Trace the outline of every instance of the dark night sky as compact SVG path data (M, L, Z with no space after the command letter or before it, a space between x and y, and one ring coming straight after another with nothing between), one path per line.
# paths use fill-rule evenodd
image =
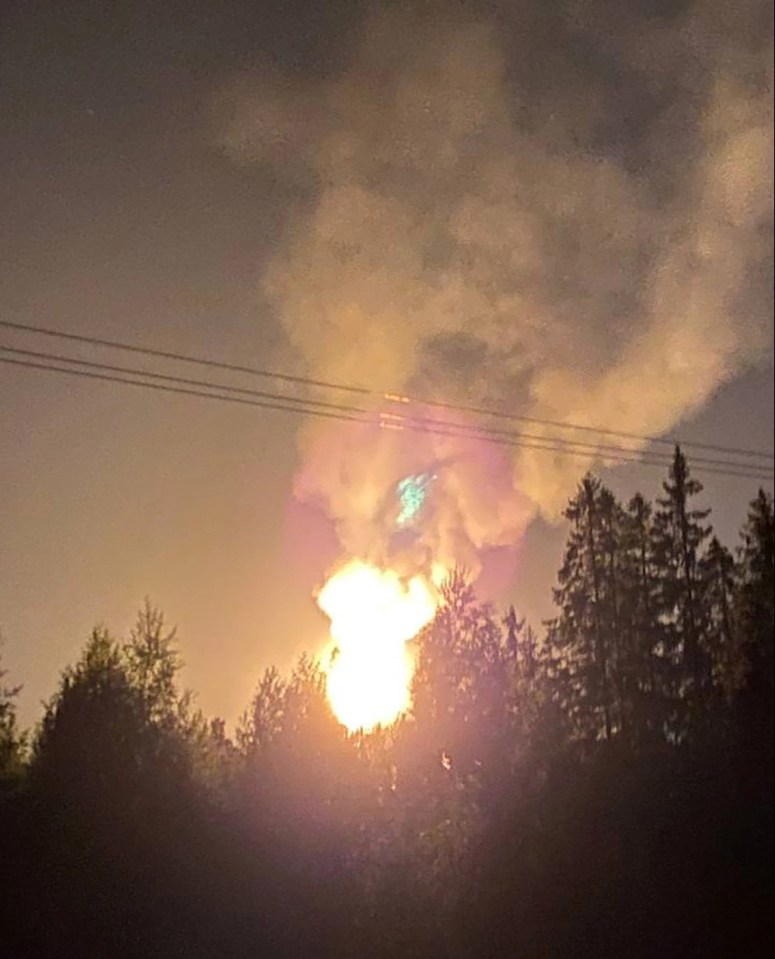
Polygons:
M261 292L262 268L284 243L290 215L314 200L315 185L260 164L237 163L219 143L213 100L223 87L266 70L313 90L344 70L359 31L372 10L357 4L213 2L126 3L5 0L0 20L0 313L4 318L262 366L284 367L297 362L277 309ZM319 648L326 627L311 598L331 544L302 547L304 517L290 499L297 458L295 417L2 367L0 371L0 620L11 679L23 683L22 720L29 723L96 621L124 631L148 593L180 627L189 683L206 711L232 718L246 704L260 669L273 662L285 668L302 648ZM602 54L563 46L563 32L578 6L559 3L554 14L510 15L521 5L462 5L454 16L493 17L504 27L510 83L530 92L533 109L539 109L545 89L566 103L564 72L578 55L594 59L596 76L624 91L595 135L628 171L647 151L639 146L642 129L670 105L638 99L636 80L620 76ZM771 450L773 427L773 366L767 342L756 356L746 356L739 373L674 431L688 440ZM529 528L520 551L515 586L505 594L536 620L547 614L551 582L559 561L564 532L539 520ZM722 536L731 544L756 482L707 477L706 488ZM615 490L656 492L659 471L630 468L606 474ZM690 4L631 4L632 23L679 20ZM48 350L53 344L1 330L0 343ZM746 4L752 24L770 30L762 5ZM606 3L588 5L604 18ZM438 19L453 5L436 5Z

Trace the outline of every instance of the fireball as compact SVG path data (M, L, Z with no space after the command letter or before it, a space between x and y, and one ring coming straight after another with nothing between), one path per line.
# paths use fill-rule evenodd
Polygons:
M385 570L361 560L353 560L340 569L324 584L317 597L318 604L331 621L332 650L326 670L328 696L335 715L350 731L371 729L392 723L411 703L411 683L414 667L413 654L406 644L433 618L438 602L438 593L435 585L420 574L404 580L394 570Z

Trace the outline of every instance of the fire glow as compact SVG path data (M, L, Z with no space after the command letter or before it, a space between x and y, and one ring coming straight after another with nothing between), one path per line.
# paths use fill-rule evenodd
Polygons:
M373 729L376 725L389 725L411 705L411 683L414 667L413 654L406 644L433 618L438 602L438 593L434 584L419 574L403 581L394 570L385 570L361 560L352 560L331 576L319 592L316 602L329 618L333 647L326 670L328 694L335 716L351 731Z
M407 431L385 434L378 418L371 422L319 426L308 436L303 467L294 486L295 497L324 511L338 540L340 564L315 594L318 606L330 619L330 638L319 659L327 680L328 699L337 719L351 731L390 725L410 707L415 644L409 642L432 620L442 599L443 584L452 568L463 568L474 580L482 570L480 555L487 548L513 544L523 530L531 508L514 486L510 459L503 449L476 437Z

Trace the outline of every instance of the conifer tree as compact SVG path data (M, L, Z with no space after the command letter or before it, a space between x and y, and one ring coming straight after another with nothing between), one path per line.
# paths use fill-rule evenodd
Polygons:
M577 735L593 739L601 738L610 739L622 724L622 689L619 681L626 668L626 654L621 643L622 612L621 539L622 511L612 494L594 477L586 475L563 515L572 523L554 597L560 613L549 625L548 638L554 657L553 670L557 694Z
M627 606L629 617L633 673L629 689L632 700L637 736L661 736L664 717L663 698L666 685L664 650L664 630L657 614L658 602L658 576L653 553L653 507L639 492L628 502L626 523L625 546L627 557Z
M657 613L665 627L667 660L672 672L669 690L678 709L674 717L679 723L675 733L683 736L686 716L678 720L678 713L684 713L686 708L695 715L703 708L710 688L711 674L710 658L706 646L706 625L702 600L701 572L699 566L704 544L711 534L711 527L703 524L710 511L693 507L692 501L703 489L702 484L692 478L685 458L680 448L676 447L668 479L663 484L664 496L657 501L659 507L654 516L654 556L659 572L659 581Z
M758 717L758 721L772 724L773 680L773 634L775 630L774 591L775 582L774 567L775 541L772 497L760 489L757 497L750 503L747 519L742 532L743 541L739 557L739 588L737 602L737 618L748 675L746 679L746 699L750 711Z
M736 583L736 568L734 558L730 551L720 543L717 537L713 535L706 553L699 563L700 580L704 591L703 599L706 627L706 647L709 658L713 684L728 700L743 681L743 667L735 624L734 610Z

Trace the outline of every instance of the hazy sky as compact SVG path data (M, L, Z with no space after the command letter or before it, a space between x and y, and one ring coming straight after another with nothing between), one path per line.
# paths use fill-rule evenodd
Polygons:
M771 450L773 425L770 179L761 146L770 151L771 25L767 3L596 2L410 5L295 3L5 1L0 14L0 314L7 319L222 359L504 404L514 410L647 433L667 429L693 441ZM337 539L315 511L293 500L299 421L290 416L0 366L0 626L12 680L23 683L22 720L30 723L97 621L124 632L147 594L179 625L189 683L206 711L232 717L245 706L260 670L272 662L286 668L302 649L319 649L326 627L310 595L337 552ZM537 620L545 615L565 533L536 518L522 535L502 595ZM732 543L756 482L706 477L707 498L723 538ZM564 497L573 475L538 456L515 467L535 510ZM621 494L657 492L660 470L628 468L605 475ZM55 344L0 329L0 343L46 350ZM496 519L487 517L478 542L491 543ZM321 490L333 511L341 490Z

